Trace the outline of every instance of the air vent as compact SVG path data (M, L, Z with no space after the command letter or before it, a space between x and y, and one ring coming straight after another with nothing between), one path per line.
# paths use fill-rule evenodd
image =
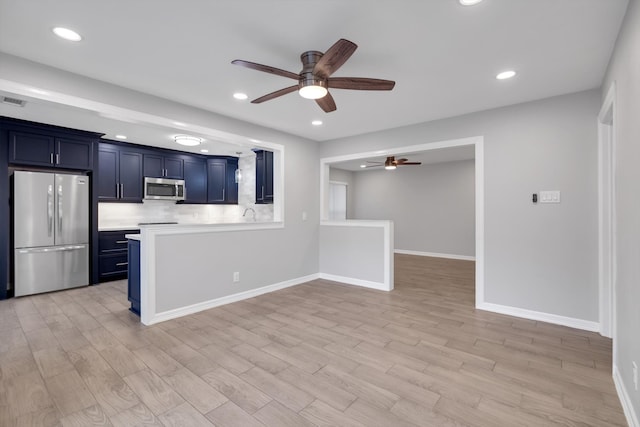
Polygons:
M20 107L23 107L26 103L26 101L20 99L9 97L4 96L3 98L2 96L2 103L3 103Z

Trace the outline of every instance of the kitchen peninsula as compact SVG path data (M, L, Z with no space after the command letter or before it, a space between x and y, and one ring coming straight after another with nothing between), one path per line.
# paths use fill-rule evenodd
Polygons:
M273 240L277 239L277 232L284 228L282 221L259 223L151 225L140 225L140 234L128 234L129 244L129 295L132 306L131 310L140 314L142 324L149 325L289 286L290 282L278 280L279 271L270 269L264 254L271 250ZM244 268L249 258L255 267L251 269ZM136 288L139 279L139 295ZM139 252L139 265L136 258Z

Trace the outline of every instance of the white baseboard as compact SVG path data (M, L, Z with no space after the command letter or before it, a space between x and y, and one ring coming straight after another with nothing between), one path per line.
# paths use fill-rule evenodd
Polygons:
M251 298L267 293L294 286L320 278L318 273L289 280L255 289L250 290L187 306L158 313L153 316L148 324L149 325L192 314L215 307Z
M620 375L620 372L615 364L613 366L613 379L616 389L617 393L622 405L625 416L630 427L640 427L640 424L638 416L635 412L633 406L632 401L629 395L622 379Z
M482 302L476 304L476 308L487 311L508 315L539 321L595 332L599 332L600 328L600 324L596 322L562 316L547 313L490 303Z
M430 257L445 258L461 260L475 261L476 260L475 256L471 256L450 254L438 253L409 250L395 249L393 253L402 254L420 256Z
M335 275L324 273L319 273L319 278L322 279L353 285L359 286L367 288L385 291L390 291L387 285L383 283L370 281L342 276Z

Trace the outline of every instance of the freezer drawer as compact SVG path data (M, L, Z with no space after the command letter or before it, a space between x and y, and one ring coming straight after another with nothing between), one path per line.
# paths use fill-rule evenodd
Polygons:
M14 257L15 265L15 278L14 282L15 296L21 296L64 289L89 285L89 250L88 245L66 245L60 246L26 249L15 249Z

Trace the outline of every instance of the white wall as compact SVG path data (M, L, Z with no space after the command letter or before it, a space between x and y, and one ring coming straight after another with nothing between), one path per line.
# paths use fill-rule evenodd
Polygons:
M476 136L484 136L485 177L485 301L492 304L554 315L567 320L575 319L597 328L598 313L597 252L597 131L595 118L599 109L599 91L593 90L458 117L325 142L320 147L321 158L414 145L419 141L426 143ZM540 190L561 190L563 203L556 205L532 205L531 194Z
M330 181L334 181L347 183L347 219L355 219L356 217L354 212L355 202L354 198L356 193L355 182L355 176L354 172L335 168L331 167L330 170Z
M414 166L400 167L395 170L374 169L355 173L354 219L389 219L394 221L395 250L400 250L464 256L475 256L475 173L473 160L469 160Z
M602 89L603 100L612 83L616 84L616 102L614 115L614 124L616 135L615 195L617 236L616 257L617 282L615 286L615 300L616 310L614 322L617 326L614 333L614 376L619 386L619 392L628 412L637 427L640 414L640 392L634 389L632 367L634 360L640 369L640 310L638 306L640 299L640 159L640 1L631 0L615 48Z
M323 221L320 228L320 277L325 279L343 282L376 289L389 291L393 289L394 266L393 257L393 222L389 221Z

